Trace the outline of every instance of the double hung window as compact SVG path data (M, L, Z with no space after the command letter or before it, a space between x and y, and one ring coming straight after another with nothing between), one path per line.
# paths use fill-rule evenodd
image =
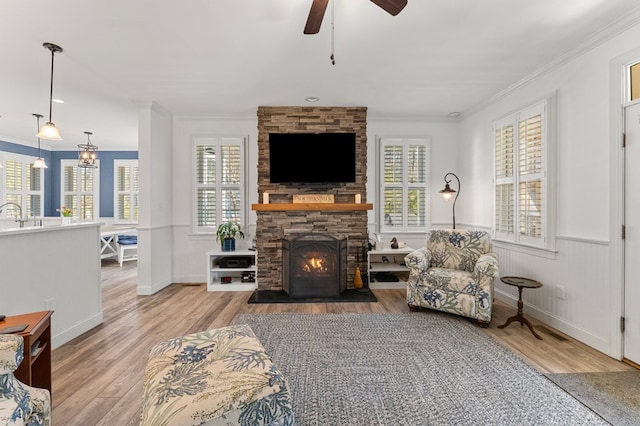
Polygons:
M234 221L242 224L244 218L246 205L245 182L245 165L246 137L201 137L194 140L193 149L195 178L193 227L195 233L210 233L215 231L220 223L228 221Z
M114 218L117 223L138 223L139 199L138 166L138 160L115 160L114 163Z
M381 207L379 214L380 232L417 232L426 230L430 220L428 216L429 200L428 196L429 174L429 141L425 138L390 138L380 138L378 142L379 182L379 198L378 203Z
M495 140L494 151L494 199L495 203L494 218L494 232L497 239L541 247L546 247L549 213L548 165L547 156L549 141L549 124L548 101L544 101L494 122L494 136Z
M38 217L43 215L44 200L43 192L44 182L44 173L42 169L32 167L34 159L30 157L14 154L5 156L4 169L0 169L0 173L4 173L4 195L0 200L15 203L21 206L23 217L34 216ZM19 214L19 210L10 205L3 208L2 217L9 217L16 218Z
M61 160L61 201L62 205L72 210L72 216L82 220L97 220L99 216L99 168L86 168L78 167L78 160Z

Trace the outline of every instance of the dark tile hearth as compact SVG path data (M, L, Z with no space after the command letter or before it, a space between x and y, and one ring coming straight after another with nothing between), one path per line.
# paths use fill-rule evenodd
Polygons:
M248 300L248 304L261 303L328 303L351 302L377 302L377 299L370 289L366 288L360 289L346 289L338 297L303 297L291 298L285 291L281 290L274 291L268 290L255 290Z

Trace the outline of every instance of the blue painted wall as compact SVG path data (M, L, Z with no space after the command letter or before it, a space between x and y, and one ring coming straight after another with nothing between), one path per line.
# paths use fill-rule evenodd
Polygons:
M61 172L60 168L61 160L78 159L78 151L53 151L41 150L41 155L48 167L45 171L44 178L44 216L57 216L60 214L55 210L61 206L60 185L60 178ZM114 160L121 160L138 159L138 151L106 151L98 150L98 156L100 163L99 167L100 191L100 217L113 217L114 201ZM37 148L6 142L0 140L0 151L37 157L38 153Z

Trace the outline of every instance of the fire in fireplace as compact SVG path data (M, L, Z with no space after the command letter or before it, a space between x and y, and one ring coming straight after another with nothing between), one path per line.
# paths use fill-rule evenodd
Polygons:
M305 297L339 297L346 288L347 239L337 239L329 235L321 234L305 234L291 239L283 239L283 288L292 298Z

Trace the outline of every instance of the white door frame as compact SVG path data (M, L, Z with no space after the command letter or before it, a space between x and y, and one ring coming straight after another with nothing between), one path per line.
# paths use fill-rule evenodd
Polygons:
M624 303L625 263L624 242L621 237L625 209L624 200L625 189L624 185L625 165L624 149L622 145L625 127L624 120L624 108L630 103L625 101L628 88L627 67L640 60L640 47L620 56L611 61L610 66L611 83L610 88L610 120L611 124L610 147L611 151L610 180L611 195L610 204L611 211L610 236L611 283L612 299L614 304L611 315L615 318L622 318L624 311ZM623 350L624 340L618 321L612 321L611 340L612 356L619 360L623 359Z

